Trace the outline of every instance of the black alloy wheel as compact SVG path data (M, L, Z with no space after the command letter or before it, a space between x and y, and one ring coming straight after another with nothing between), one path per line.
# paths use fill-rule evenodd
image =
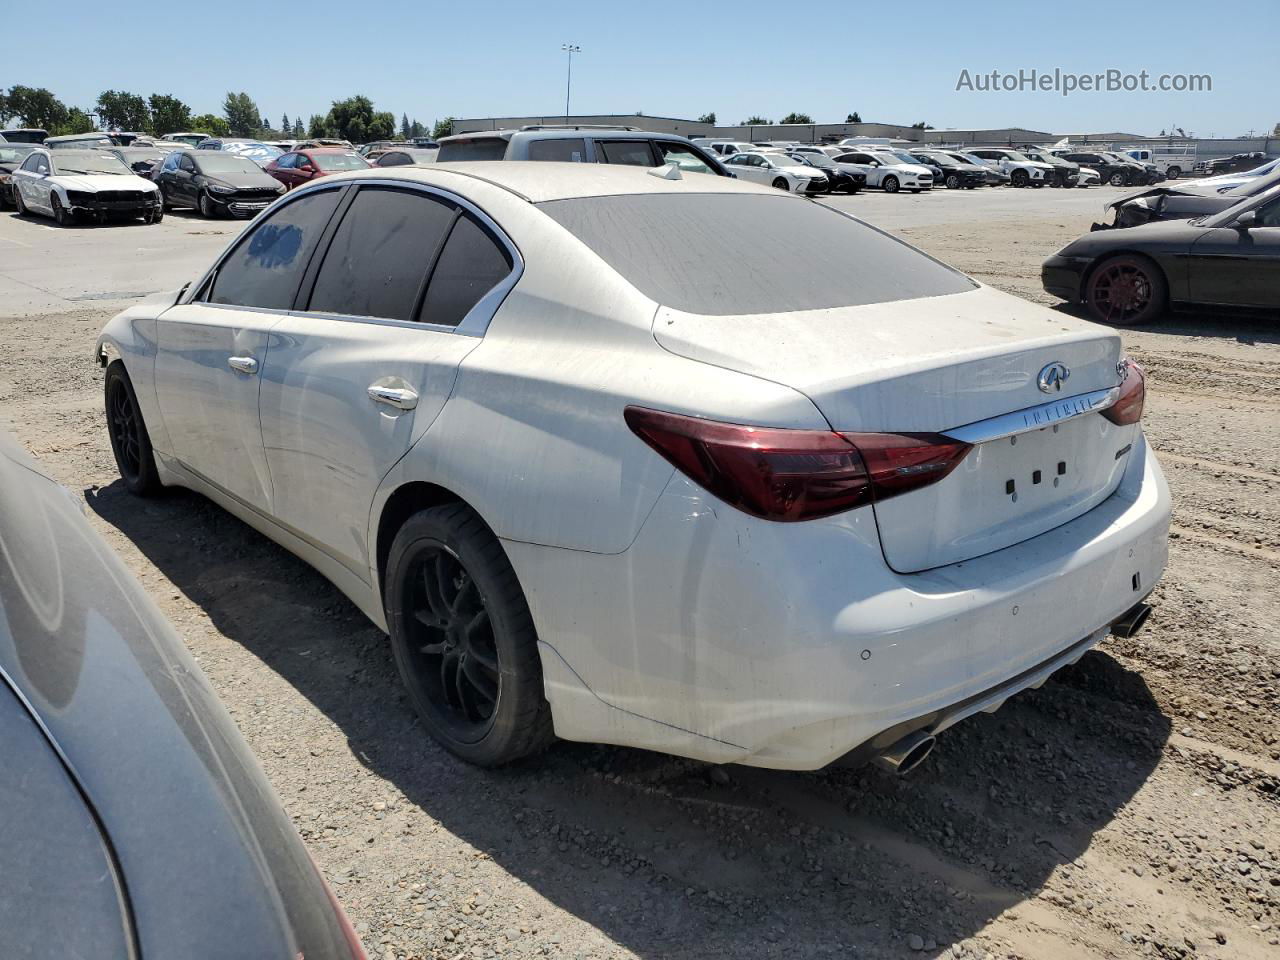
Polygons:
M786 179L782 177L778 177L773 180L772 185L774 188L789 192L790 187Z
M1024 170L1016 169L1011 173L1011 182L1012 186L1021 188L1027 186L1030 180L1028 173Z
M53 217L58 226L65 226L68 222L69 217L56 192L50 192L50 199Z
M552 740L550 709L545 699L537 638L524 595L498 540L473 511L461 503L450 503L421 511L408 519L395 538L386 564L385 605L396 665L426 728L444 747L466 760L484 766L495 766L540 750Z
M956 174L952 173L946 175L945 182L945 186L949 189L958 189L960 186L960 177Z
M120 475L130 493L140 496L154 495L161 487L148 433L130 380L121 361L117 360L108 367L105 379L105 407L109 438Z
M202 190L199 195L198 202L198 207L200 215L207 219L214 219L217 215L217 209L207 192Z
M1103 323L1120 326L1137 326L1147 323L1163 311L1167 297L1167 285L1161 270L1148 258L1136 255L1124 254L1111 257L1098 265L1089 276L1086 287L1086 302L1093 317Z

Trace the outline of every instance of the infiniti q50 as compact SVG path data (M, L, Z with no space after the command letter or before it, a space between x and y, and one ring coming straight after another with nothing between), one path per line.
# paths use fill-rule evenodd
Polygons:
M99 342L110 438L125 484L141 496L171 484L198 490L316 567L389 634L397 665L428 730L454 753L479 764L502 763L561 738L638 746L711 761L800 769L873 756L905 770L924 756L941 730L1042 681L1114 629L1136 630L1166 562L1169 492L1141 429L1145 382L1113 332L995 291L856 219L800 197L738 180L616 166L509 162L394 168L325 177L275 202L189 287L128 309L108 323Z

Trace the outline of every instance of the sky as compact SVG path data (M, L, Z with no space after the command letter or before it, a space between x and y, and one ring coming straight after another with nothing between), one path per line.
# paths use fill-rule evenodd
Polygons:
M573 59L571 113L630 113L692 118L714 110L720 123L738 123L753 114L775 120L794 110L821 122L841 122L854 110L866 121L930 124L940 129L1019 126L1053 133L1119 131L1151 135L1177 126L1198 137L1269 133L1280 120L1275 74L1280 0L1225 7L1171 0L1158 3L995 0L812 2L729 0L707 3L643 2L405 2L367 6L339 0L312 0L292 8L242 0L184 6L133 7L69 0L58 5L57 50L40 43L7 44L0 62L0 85L46 86L68 105L90 108L103 89L176 95L197 113L219 112L226 91L247 91L270 121L326 112L331 101L363 92L381 109L430 123L437 118L560 114L565 109L566 41L583 48ZM1085 92L956 90L964 70L976 88L980 75L1034 70L1076 73L1209 74L1211 92Z

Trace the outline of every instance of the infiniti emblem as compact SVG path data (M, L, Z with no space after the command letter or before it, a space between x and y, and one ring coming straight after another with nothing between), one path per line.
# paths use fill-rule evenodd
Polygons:
M1040 391L1047 393L1053 393L1061 391L1063 385L1070 375L1070 370L1063 362L1055 361L1042 368L1038 375L1037 381Z

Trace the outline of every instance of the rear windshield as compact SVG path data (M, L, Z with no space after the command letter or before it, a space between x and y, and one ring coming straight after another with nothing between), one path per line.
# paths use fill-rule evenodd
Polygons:
M650 299L678 310L707 315L750 314L823 309L944 295L972 290L976 285L963 275L887 235L827 207L792 197L745 194L647 194L580 198L543 202L540 209L566 228Z
M317 152L311 155L313 162L323 171L332 171L366 169L370 166L365 160L355 153L334 154Z
M460 161L501 160L505 158L508 141L499 137L492 137L442 143L439 148L438 161L443 162Z

